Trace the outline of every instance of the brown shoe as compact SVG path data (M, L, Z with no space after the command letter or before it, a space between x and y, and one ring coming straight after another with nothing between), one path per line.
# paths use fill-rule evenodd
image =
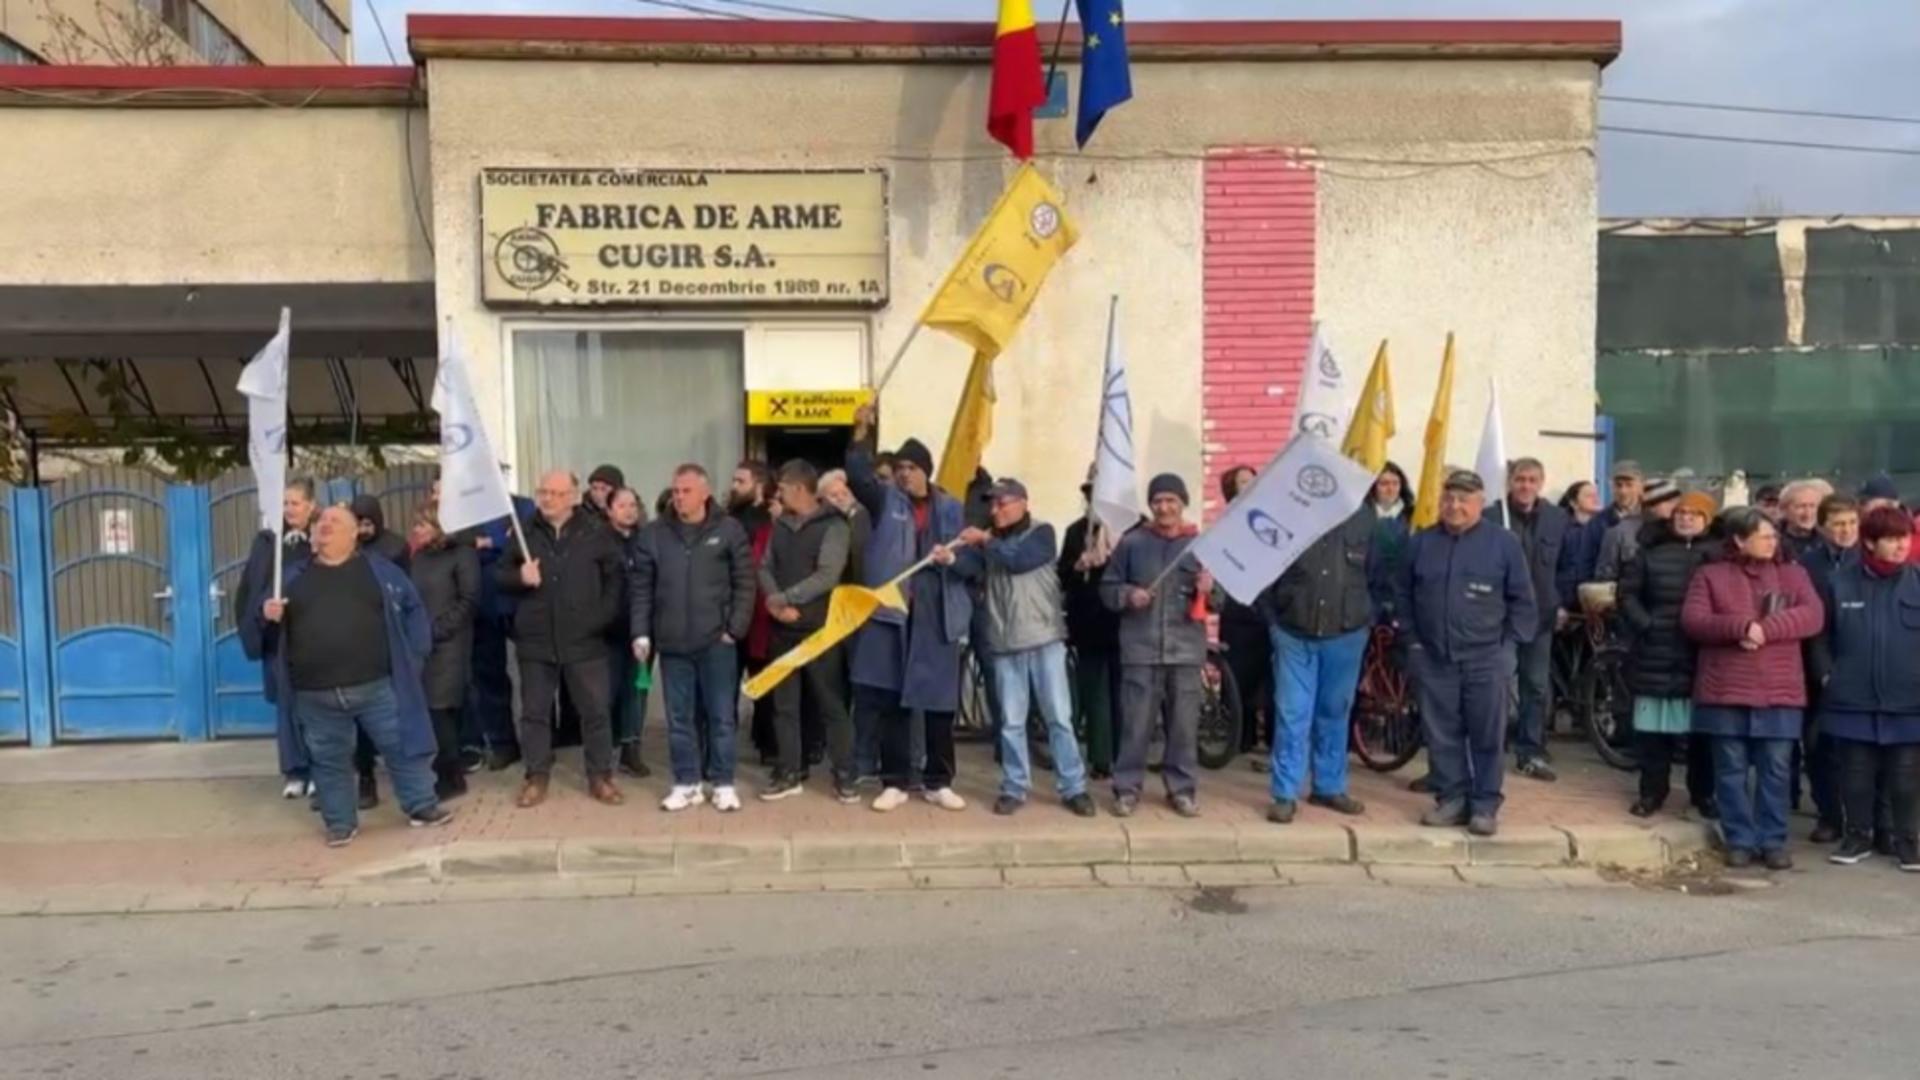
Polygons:
M546 801L550 780L544 775L534 775L527 777L516 800L516 807L523 809L535 807Z
M615 806L624 804L624 796L613 783L610 777L602 777L592 779L589 788L589 792L592 798L601 803Z

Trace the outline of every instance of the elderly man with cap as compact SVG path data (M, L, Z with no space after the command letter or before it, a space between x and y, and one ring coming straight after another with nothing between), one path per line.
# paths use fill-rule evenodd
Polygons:
M1018 479L1003 477L988 488L985 496L991 512L991 529L972 527L962 531L957 542L966 547L960 561L976 565L983 582L985 653L1007 722L1000 726L1002 784L993 812L1001 816L1015 814L1025 803L1031 786L1026 724L1030 703L1036 701L1046 721L1058 792L1068 809L1080 817L1093 817L1097 810L1086 790L1087 778L1073 724L1072 695L1067 667L1066 628L1060 578L1054 565L1059 550L1053 525L1032 520L1027 489Z
M1607 531L1601 542L1592 581L1617 582L1624 574L1627 566L1637 553L1640 533L1645 524L1654 521L1665 521L1670 519L1683 492L1676 484L1667 480L1653 480L1645 486L1638 513L1623 516L1617 524Z
M886 813L905 805L914 768L911 725L917 711L924 727L925 755L919 776L925 800L948 811L964 810L967 802L951 788L956 768L952 725L958 705L962 647L968 633L972 609L965 581L970 568L958 564L953 545L965 526L962 503L933 485L932 454L916 439L908 439L897 451L892 483L883 482L876 473L871 442L877 427L877 402L859 407L845 465L849 486L873 521L861 568L866 586L884 585L924 560L928 562L900 584L910 603L906 613L883 607L858 631L850 651L856 710L872 718L881 735L882 791L871 807Z
M1611 497L1605 509L1586 523L1583 540L1575 546L1586 553L1587 561L1576 569L1578 583L1601 580L1597 575L1598 557L1606 536L1626 518L1637 517L1640 512L1644 473L1639 464L1632 460L1622 460L1615 463L1610 473Z
M1135 812L1145 779L1149 741L1157 721L1165 727L1165 753L1162 774L1171 808L1182 817L1197 817L1197 728L1201 699L1201 669L1207 657L1206 600L1214 589L1211 575L1185 554L1197 531L1183 519L1190 499L1184 482L1174 474L1160 474L1149 483L1149 522L1128 532L1115 549L1102 578L1102 599L1110 610L1120 613L1119 643L1122 672L1121 697L1121 747L1114 775L1114 815L1127 818Z
M1541 623L1524 551L1513 533L1484 520L1484 482L1475 472L1460 470L1448 475L1441 497L1440 526L1417 533L1410 542L1396 589L1396 626L1410 636L1408 658L1422 713L1437 805L1420 819L1423 825L1445 828L1465 824L1474 835L1491 836L1497 831L1497 815L1502 802L1503 755L1508 683L1515 671L1515 648L1534 639Z

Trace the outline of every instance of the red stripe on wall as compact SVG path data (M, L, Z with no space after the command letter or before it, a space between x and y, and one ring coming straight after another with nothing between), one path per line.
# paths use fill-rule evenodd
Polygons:
M1314 169L1290 148L1245 148L1211 154L1204 166L1203 333L1203 430L1207 517L1210 521L1223 506L1217 477L1229 467L1242 463L1260 466L1278 450L1291 423L1314 310L1317 179Z

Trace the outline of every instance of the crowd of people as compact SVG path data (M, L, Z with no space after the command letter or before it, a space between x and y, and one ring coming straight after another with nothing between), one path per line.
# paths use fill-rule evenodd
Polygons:
M1920 576L1912 520L1883 476L1852 497L1814 479L1760 492L1755 506L1730 508L1623 461L1611 470L1609 501L1583 480L1550 502L1540 461L1513 460L1496 503L1472 470L1447 474L1434 527L1416 531L1407 476L1389 463L1359 511L1317 541L1250 606L1229 601L1186 550L1196 535L1186 482L1171 473L1152 478L1139 523L1111 537L1090 512L1061 531L1034 517L1022 482L984 476L958 497L935 486L933 457L918 439L878 453L873 406L860 411L843 468L742 462L720 498L702 465L682 464L651 507L615 466L545 473L516 516L449 536L437 524L437 487L403 537L388 529L376 498L320 509L308 482L287 487L281 588L273 588L273 532L258 536L235 603L244 645L267 666L287 798L310 797L334 846L355 838L359 811L378 804L377 761L385 761L394 796L413 825L442 824L473 770L522 768L519 808L548 799L557 743L580 743L589 797L610 806L626 801L614 776L649 777L640 741L655 677L662 683L670 776L661 809L739 811L737 729L769 772L752 793L765 802L801 796L818 768L830 797L887 813L915 797L956 812L954 726L967 648L981 667L997 728L998 815L1017 814L1034 795L1027 715L1043 720L1058 800L1073 815L1095 816L1094 784L1111 785L1110 813L1131 816L1146 793L1150 744L1161 744L1160 782L1173 813L1200 814L1196 736L1213 618L1242 696L1246 744L1265 744L1273 824L1292 823L1302 800L1344 815L1365 812L1347 788L1348 721L1368 644L1386 626L1419 701L1430 762L1427 825L1496 833L1506 772L1551 783L1552 651L1582 619L1608 618L1622 640L1640 774L1634 816L1663 813L1680 762L1693 811L1719 821L1730 865L1789 866L1787 820L1804 778L1820 818L1811 838L1848 865L1883 853L1920 872ZM836 585L892 583L908 597L744 707L740 683L823 627ZM1228 502L1256 479L1243 465L1220 479Z

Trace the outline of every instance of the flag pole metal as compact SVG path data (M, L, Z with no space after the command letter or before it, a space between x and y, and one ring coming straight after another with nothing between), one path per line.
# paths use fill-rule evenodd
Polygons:
M916 320L908 334L896 349L874 388L876 394L883 390L890 381L909 348L917 337L923 325L920 321Z
M521 549L523 562L532 562L529 549L517 511L512 509L511 498L509 502L510 510L508 517L512 531Z
M1045 88L1050 98L1053 82L1063 45L1065 28L1073 5L1073 0L1063 0L1061 13L1057 24L1055 41L1051 53L1045 81Z

